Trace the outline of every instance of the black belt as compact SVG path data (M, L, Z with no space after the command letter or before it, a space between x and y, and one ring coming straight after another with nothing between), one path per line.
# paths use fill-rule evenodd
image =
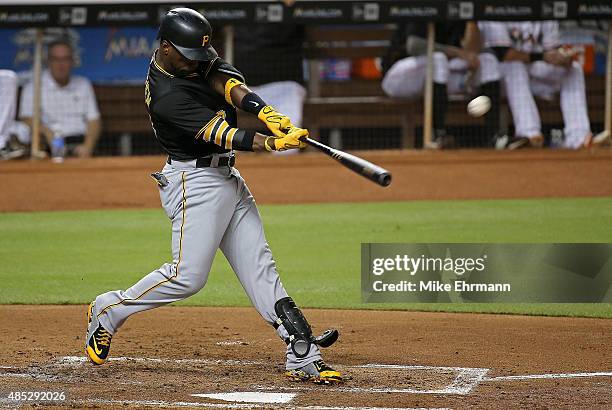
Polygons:
M230 156L224 156L218 158L218 163L217 167L221 167L226 166L233 167L235 164L235 154ZM203 168L210 167L213 159L213 157L202 157L196 159L196 168ZM167 163L172 165L172 159L168 156Z

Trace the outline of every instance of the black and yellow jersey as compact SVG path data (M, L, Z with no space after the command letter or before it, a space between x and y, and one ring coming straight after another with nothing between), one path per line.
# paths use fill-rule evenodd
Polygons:
M155 135L162 147L173 160L190 160L216 153L225 153L232 149L232 139L236 131L236 109L225 101L224 96L215 92L207 83L206 77L213 72L221 72L244 82L242 74L232 66L218 57L209 63L199 72L180 77L167 72L156 62L154 54L151 60L145 84L145 100Z

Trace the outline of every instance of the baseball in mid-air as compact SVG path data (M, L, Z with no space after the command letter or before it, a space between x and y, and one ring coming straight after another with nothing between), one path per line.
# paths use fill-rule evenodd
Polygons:
M491 107L491 101L489 97L482 95L475 98L469 102L467 106L467 110L470 115L474 117L481 117L489 111Z

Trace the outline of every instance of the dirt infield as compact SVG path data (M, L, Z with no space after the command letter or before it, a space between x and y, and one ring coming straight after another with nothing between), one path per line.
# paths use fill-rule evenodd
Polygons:
M0 306L0 407L35 406L86 408L305 408L310 410L372 408L602 408L612 408L612 351L611 346L612 320L598 319L378 311L305 310L316 331L338 326L343 336L326 354L326 360L353 378L344 385L332 387L290 382L282 377L283 345L251 308L203 308L167 307L132 317L113 340L112 360L98 368L84 360L85 306ZM612 151L574 152L557 151L509 152L463 151L459 152L387 152L362 154L394 172L394 183L386 190L352 174L326 157L314 154L272 158L244 153L237 164L259 203L288 203L447 199L612 196ZM148 174L164 165L162 157L74 159L60 165L29 161L0 163L5 195L0 196L0 212L159 207L158 192ZM61 401L15 401L15 392L52 392L47 398L65 398ZM240 401L234 396L225 400L211 394L253 393L266 402Z
M594 152L544 151L497 152L480 150L443 152L399 151L357 153L391 170L394 180L390 187L382 188L354 174L322 154L310 153L299 155L279 157L251 154L239 154L237 166L249 185L259 203L288 203L386 201L432 199L514 198L542 197L612 196L612 150L601 150ZM0 196L0 211L29 211L159 207L159 197L150 173L161 168L164 162L162 157L135 157L129 158L99 158L87 160L70 159L64 164L53 164L49 161L17 161L0 163L0 174L3 178L3 191L11 194Z
M99 368L83 360L85 306L1 306L0 311L0 381L1 405L12 404L5 399L11 391L43 391L64 392L67 400L62 404L74 407L227 407L240 404L191 395L236 392L282 393L295 395L288 404L249 404L269 408L353 408L357 407L496 408L610 408L612 404L612 372L605 376L587 373L611 372L612 355L609 344L612 325L611 320L410 312L305 310L318 331L338 324L342 335L338 343L327 351L326 359L353 378L343 386L331 387L287 381L282 375L284 345L251 308L163 308L132 317L113 341L112 360Z

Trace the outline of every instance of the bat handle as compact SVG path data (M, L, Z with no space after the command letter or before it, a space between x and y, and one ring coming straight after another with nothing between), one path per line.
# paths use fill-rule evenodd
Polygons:
M323 144L315 140L306 137L301 140L303 141L309 145L320 149L324 149L326 147Z

